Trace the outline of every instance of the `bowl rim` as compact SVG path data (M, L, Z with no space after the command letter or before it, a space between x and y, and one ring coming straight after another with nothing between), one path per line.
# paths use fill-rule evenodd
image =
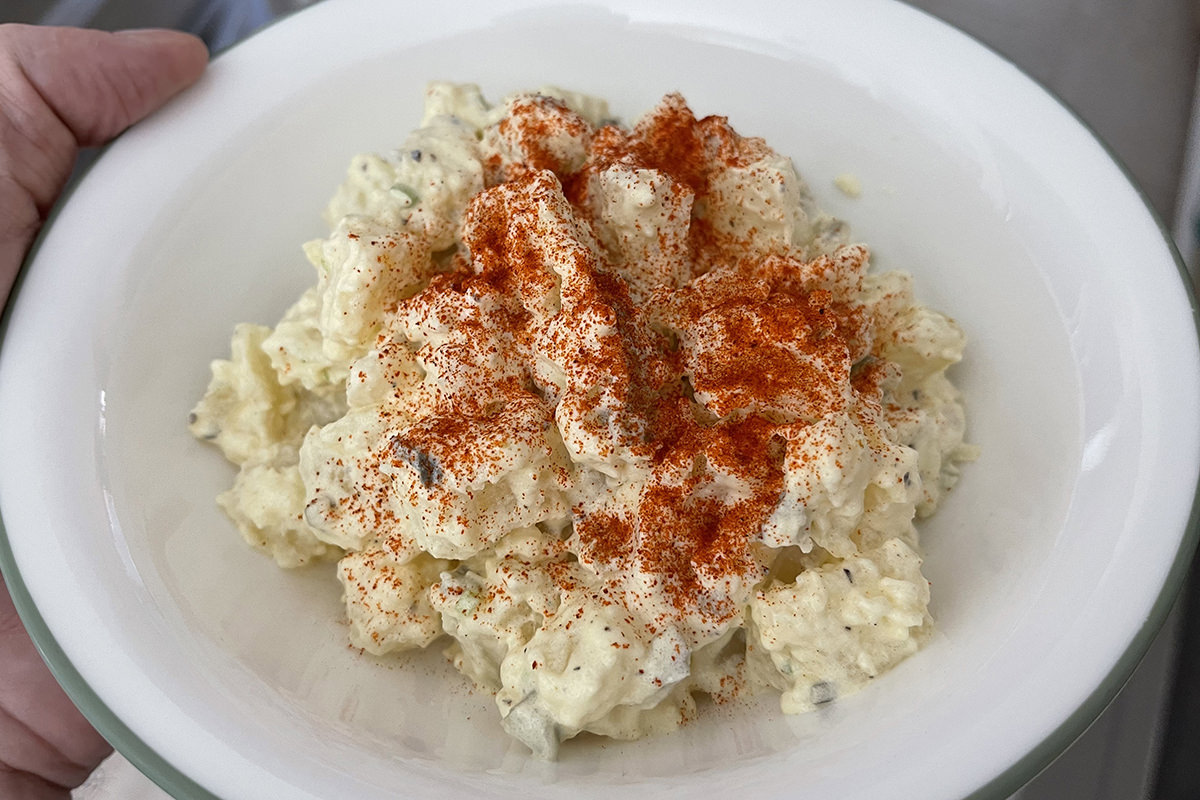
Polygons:
M1122 689L1164 625L1200 550L1200 475L1195 476L1189 516L1173 560L1148 615L1114 665L1074 712L1025 754L963 800L1006 800L1055 760L1088 728ZM107 706L66 655L38 609L18 568L0 506L0 574L21 620L37 651L69 698L112 746L141 772L173 797L201 800L221 800L150 747ZM931 24L951 29L1015 70L1049 98L1095 140L1130 185L1155 224L1174 263L1191 311L1195 346L1200 346L1200 305L1192 279L1169 228L1123 160L1089 122L1043 82L990 45L955 24L901 0L895 1ZM75 190L96 162L100 161L120 136L91 153L91 158L77 168L43 224L21 264L0 317L0 350L7 343L11 314L22 285L46 237ZM261 33L311 9L312 5L284 12L248 36L210 55L210 62L257 39ZM186 91L170 104L183 101ZM539 6L554 0L538 0Z

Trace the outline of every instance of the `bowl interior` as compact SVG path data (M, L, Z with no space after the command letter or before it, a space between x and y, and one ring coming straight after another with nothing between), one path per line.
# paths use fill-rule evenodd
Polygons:
M165 759L218 795L384 797L402 783L433 793L455 786L493 794L600 790L615 783L780 789L781 770L793 787L845 797L960 797L994 779L1054 732L1104 681L1146 623L1181 544L1195 483L1196 431L1182 409L1196 398L1195 347L1185 293L1155 222L1099 145L1065 112L1004 62L909 9L884 4L814 5L812 29L788 35L741 29L709 6L690 24L592 8L553 7L506 16L474 7L491 24L425 21L440 33L367 34L361 52L349 56L331 44L367 19L399 24L390 4L366 2L304 13L217 59L204 83L179 104L114 145L82 183L44 242L15 309L5 352L5 379L37 362L37 341L65 322L44 310L50 296L67 308L65 368L20 398L36 423L13 438L39 453L29 476L5 476L5 518L17 563L52 633L99 697ZM771 698L718 708L674 734L628 745L584 737L552 765L533 761L501 732L491 697L471 691L437 653L377 660L348 647L336 580L329 566L285 572L247 547L213 502L234 476L217 452L190 439L184 419L207 382L207 361L225 356L234 322L273 323L314 277L298 245L326 233L318 214L355 152L395 148L418 122L423 85L432 78L479 82L491 98L548 82L610 98L615 113L630 121L668 91L680 90L698 113L718 113L792 157L823 206L872 247L875 268L910 270L922 301L957 318L970 338L966 359L952 374L966 395L971 440L983 449L941 511L921 526L938 632L931 644L866 690L814 715L783 717ZM34 491L64 506L42 514L9 498ZM941 47L901 62L897 38ZM839 194L833 179L849 172L862 182L860 198ZM43 575L55 570L73 587L64 594ZM1182 390L1171 398L1166 377L1174 368ZM1129 259L1141 253L1143 275L1129 275ZM274 63L299 63L294 74L279 74ZM1183 474L1164 476L1172 458ZM306 52L327 66L303 65Z

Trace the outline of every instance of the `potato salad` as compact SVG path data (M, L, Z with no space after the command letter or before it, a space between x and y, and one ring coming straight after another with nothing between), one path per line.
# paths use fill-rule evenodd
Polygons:
M630 127L611 118L603 100L549 88L488 103L476 86L435 83L427 88L423 122L392 155L357 155L327 208L328 234L303 246L317 279L272 328L246 322L234 329L230 359L213 361L211 383L190 417L190 432L218 447L239 471L218 502L248 541L284 567L336 568L354 646L375 655L437 646L478 689L492 693L504 728L544 759L581 731L627 740L671 729L694 716L700 695L722 702L746 692L772 688L787 713L807 711L858 689L916 651L932 630L915 520L934 512L970 457L961 398L945 371L963 355L964 335L951 318L917 304L907 273L871 273L867 247L850 242L846 225L822 213L790 160L716 116L697 117L679 95L669 94Z

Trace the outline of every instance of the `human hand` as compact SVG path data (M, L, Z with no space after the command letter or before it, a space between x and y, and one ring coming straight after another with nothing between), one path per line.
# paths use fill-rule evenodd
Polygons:
M70 174L79 148L102 144L158 108L200 76L208 59L203 42L186 34L169 31L106 32L0 24L0 307L5 302L23 258ZM82 783L111 749L67 698L42 661L16 613L8 592L0 589L0 798L68 798L72 788Z

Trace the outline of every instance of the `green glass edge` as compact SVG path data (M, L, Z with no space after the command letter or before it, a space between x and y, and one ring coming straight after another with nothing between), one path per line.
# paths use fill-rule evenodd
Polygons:
M1196 475L1189 517L1180 545L1163 585L1145 621L1117 662L1097 687L1069 717L1029 752L984 786L968 795L964 800L1007 800L1048 767L1072 745L1103 712L1120 692L1144 657L1163 626L1192 568L1200 537L1200 475ZM1190 274L1177 247L1171 232L1126 164L1094 127L1056 92L989 44L954 24L901 0L897 0L911 10L956 31L1010 66L1039 88L1078 123L1101 147L1136 193L1157 227L1164 243L1172 257L1191 309L1195 346L1200 349L1200 308Z
M1200 475L1197 476L1189 518L1179 548L1159 594L1145 621L1122 656L1098 687L1070 717L1033 750L990 783L963 800L1001 800L1009 797L1047 767L1073 743L1100 715L1129 679L1163 626L1192 568L1200 538ZM1137 193L1156 225L1173 258L1191 308L1196 347L1200 347L1200 310L1190 275L1170 231L1124 163L1094 129L1060 98L1035 79L1030 78L1079 122L1103 148ZM992 794L994 788L1003 790L1002 794Z
M0 568L17 611L38 651L63 689L88 720L117 751L157 785L174 797L190 800L220 800L179 771L147 745L108 708L81 676L55 640L33 602L15 564L6 531L0 519Z
M1104 710L1128 680L1161 629L1189 573L1200 536L1200 478L1198 474L1187 529L1163 586L1144 624L1117 663L1101 683L1066 721L1017 762L964 800L1007 800L1062 754ZM103 703L70 662L41 617L17 568L0 513L0 569L16 609L39 653L70 699L113 747L162 789L180 800L221 800L174 767L140 739ZM1200 347L1200 312L1190 276L1169 230L1123 161L1093 127L1056 93L990 45L949 22L899 0L912 11L957 31L1017 70L1065 110L1098 142L1139 196L1156 224L1173 258L1192 310L1193 323ZM22 264L0 318L0 349L7 338L10 314L28 266L32 263L48 230L86 172L112 144L102 147L84 170L76 174L49 215ZM303 8L279 16L246 38L210 56L212 60L294 14L303 12Z
M155 783L174 797L201 800L219 800L172 766L139 738L108 708L82 677L55 639L37 608L17 567L3 518L0 513L0 571L19 617L37 650L53 675L74 704L111 745ZM20 270L0 320L0 349L6 342L12 308L24 275L40 246L45 231L49 229L61 206L73 191L73 187L87 170L89 165L63 194L62 199L49 216Z

